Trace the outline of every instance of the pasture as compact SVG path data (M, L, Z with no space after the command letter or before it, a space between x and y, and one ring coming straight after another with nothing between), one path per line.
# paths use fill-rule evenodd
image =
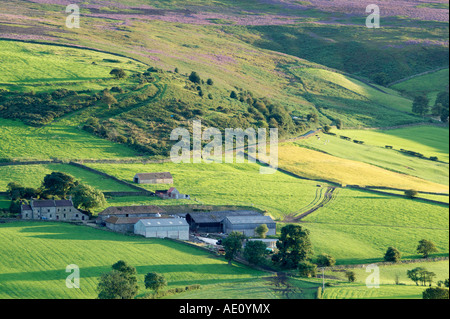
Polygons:
M318 134L318 138L314 137L307 139L295 142L296 145L328 154L340 158L368 164L391 171L393 176L400 176L398 173L415 177L438 184L445 185L449 185L448 164L438 162L434 162L429 160L411 156L398 152L401 147L397 148L400 142L396 143L395 150L386 149L385 145L381 145L383 140L387 145L393 141L390 139L380 139L378 144L372 137L376 136L381 133L374 131L343 131L333 130L336 134L350 137L355 140L364 141L363 145L342 139L337 136L322 134ZM416 144L413 150L419 148L421 151L425 149L427 155L438 154L442 160L446 160L445 150L440 151L436 148L429 147L425 144ZM433 135L433 143L438 143L442 135ZM405 141L405 148L410 146L411 141ZM445 133L445 128L441 130ZM430 142L428 145L434 145ZM390 179L386 179L386 183ZM391 131L384 131L387 133Z
M402 264L385 266L380 266L380 288L366 288L365 280L371 273L366 272L366 268L355 268L350 270L355 271L356 279L356 283L351 283L345 282L345 272L329 271L326 274L340 279L340 281L333 281L332 287L325 288L324 299L336 299L334 298L344 299L422 299L422 292L428 287L417 286L406 275L406 271L418 267L424 267L429 271L433 272L437 275L434 281L434 286L438 281L447 279L449 276L449 261L440 261L436 262L426 262ZM395 284L398 279L399 285Z
M200 284L204 286L247 281L252 282L267 274L235 263L231 268L223 258L215 257L200 249L176 242L160 239L145 239L140 237L128 236L81 226L59 223L29 222L16 222L0 225L0 239L3 244L0 247L0 299L18 298L29 299L74 299L89 299L97 297L96 288L100 275L111 270L111 265L122 259L137 268L140 291L141 296L146 293L143 282L145 274L153 271L164 274L169 284L169 288L182 287L193 284ZM66 289L65 280L68 275L65 270L69 264L77 264L80 269L80 289ZM258 296L273 297L267 290Z
M301 147L293 143L286 143L279 146L279 167L300 175L312 179L321 179L344 185L379 186L390 187L404 189L416 189L421 191L438 192L448 193L448 182L444 185L422 179L417 177L395 172L380 167L355 160L345 159L349 157L357 156L361 160L362 155L355 153L347 153L343 150L345 158L336 157L325 153ZM372 163L380 163L378 156L378 160ZM435 178L439 178L434 172ZM447 173L441 170L443 174Z

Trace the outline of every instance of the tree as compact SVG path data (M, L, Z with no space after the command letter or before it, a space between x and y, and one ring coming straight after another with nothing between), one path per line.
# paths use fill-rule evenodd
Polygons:
M267 248L265 244L261 241L248 241L246 245L244 251L244 258L251 263L257 265L259 264L263 261L266 254Z
M312 245L309 236L310 232L298 225L287 225L282 228L280 238L277 242L276 245L278 249L278 253L273 255L272 259L274 263L278 264L282 267L287 268L297 268L300 261L305 261L312 253Z
M92 187L84 184L80 184L72 189L71 193L73 197L73 202L75 207L87 211L89 211L94 208L101 207L106 205L106 200L104 195L101 191L97 190Z
M45 176L42 186L44 190L44 193L51 195L55 195L60 196L65 198L68 193L77 185L77 183L74 178L70 175L60 172L53 172Z
M266 238L266 235L269 230L268 226L265 224L261 224L255 229L255 233L261 238Z
M380 85L383 86L387 86L385 85L389 84L389 78L387 74L382 72L380 73L378 73L373 76L373 79L375 83Z
M102 275L97 288L98 292L98 299L133 299L137 295L138 289L138 285L130 280L121 272L116 270L113 270L110 272Z
M354 271L346 271L346 276L349 282L353 282L352 283L356 281L356 275Z
M436 288L430 288L426 289L423 293L423 299L449 299L449 289L442 288L438 287L434 287Z
M127 75L125 71L123 69L119 68L117 68L113 69L110 73L110 75L114 76L117 79L122 79L126 77Z
M234 91L232 91L230 95L230 98L235 99L239 98L238 97L236 92Z
M412 281L416 283L417 287L418 286L420 281L421 281L423 275L423 271L426 271L426 269L422 267L418 267L411 270L407 270L407 275Z
M117 103L117 100L115 98L109 91L105 90L103 91L102 102L104 103L109 106L107 107L110 109L112 105Z
M236 255L240 252L242 248L242 244L245 237L242 233L236 232L235 231L231 233L222 241L222 246L224 247L225 251L225 259L228 260L228 264L231 265L231 262Z
M415 97L413 102L412 111L414 113L422 116L426 115L429 111L429 100L427 96L423 95L420 95Z
M209 78L206 83L211 86L214 85L214 81L213 80Z
M401 254L399 250L394 247L389 247L386 252L384 258L385 261L388 262L395 262L395 263L399 262L401 258Z
M330 132L332 128L330 127L332 126L326 125L323 127L323 132L328 133Z
M112 266L112 271L101 276L97 289L99 293L98 296L99 299L133 299L137 295L138 291L138 287L136 275L137 271L134 267L129 265L124 261L120 260Z
M437 275L433 272L428 271L426 268L422 267L418 267L407 271L407 275L411 280L415 282L417 286L418 286L420 282L424 287L427 283L431 286L435 277Z
M301 277L309 278L310 277L316 277L317 273L317 265L314 264L308 261L303 261L298 264L298 268L299 274Z
M417 250L418 253L423 255L423 258L428 258L429 255L434 252L438 252L438 250L433 242L430 241L425 239L422 239L419 243Z
M316 262L319 267L331 267L335 265L336 263L336 262L335 258L330 255L324 253L320 255L319 256Z
M404 193L406 197L410 199L415 199L413 198L417 197L418 193L418 191L414 190L410 189L412 190L406 190Z
M201 84L201 79L198 73L196 72L192 72L189 77L189 80L194 83Z
M151 273L147 273L144 280L146 290L147 289L155 290L154 291L157 295L159 291L167 285L167 282L163 275L153 272Z
M318 122L318 114L316 113L309 113L307 116L307 120L311 122L316 123Z
M343 123L341 119L336 119L335 122L337 129L342 129L343 127Z

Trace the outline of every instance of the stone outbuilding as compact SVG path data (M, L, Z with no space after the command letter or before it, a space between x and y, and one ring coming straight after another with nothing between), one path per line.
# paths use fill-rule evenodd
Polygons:
M173 181L173 177L170 172L160 172L156 173L139 173L135 175L133 181L138 184L173 184L174 180Z

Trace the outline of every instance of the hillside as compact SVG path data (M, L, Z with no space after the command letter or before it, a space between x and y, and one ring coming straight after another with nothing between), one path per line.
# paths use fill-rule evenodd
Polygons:
M163 206L202 205L215 209L234 207L254 209L272 217L276 223L276 239L285 225L294 224L309 230L313 251L308 261L315 262L321 254L330 254L341 267L383 262L387 247L398 247L406 264L385 266L382 275L382 289L370 292L364 290L364 268L356 268L357 281L349 284L341 268L326 269L326 279L329 284L322 298L421 298L422 287L392 284L396 274L406 283L406 271L421 264L436 272L435 282L448 278L448 260L409 264L410 260L422 258L416 248L421 239L431 240L437 248L430 257L446 259L449 253L449 154L448 97L449 1L425 0L379 1L382 11L381 28L367 29L365 5L362 1L294 0L13 0L0 2L0 219L0 298L96 299L98 278L121 258L138 269L139 298L145 296L144 275L153 270L166 276L169 289L201 284L201 290L183 292L167 298L271 299L291 297L273 288L274 274L236 261L230 267L224 258L182 242L114 233L95 225L20 220L14 211L25 198L8 198L8 183L15 182L24 187L38 189L46 175L60 171L104 194L107 200L90 211L94 218L109 206L159 205ZM260 174L264 162L224 163L174 163L169 156L175 141L170 138L175 129L186 128L193 143L193 121L201 121L202 129L278 129L278 170L273 174ZM289 283L297 288L294 298L316 299L323 278L300 278L298 269L278 269L267 255L267 264L290 275ZM175 182L170 185L152 184L132 185L135 174L147 172L171 172ZM75 263L83 270L82 289L64 289L65 266ZM66 27L66 5L77 4L81 9L80 28ZM191 199L161 199L148 193L174 187ZM412 113L417 96L428 96L428 108L420 115ZM55 197L38 191L33 196ZM404 191L417 191L410 199ZM201 147L211 141L203 139Z

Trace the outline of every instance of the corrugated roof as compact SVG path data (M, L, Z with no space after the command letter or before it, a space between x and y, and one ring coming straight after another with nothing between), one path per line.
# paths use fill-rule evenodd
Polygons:
M275 223L271 217L269 216L227 216L226 219L228 219L231 224L271 224Z
M258 212L254 211L246 211L243 210L239 211L226 211L204 212L200 212L188 213L193 220L197 223L219 223L223 221L226 217L231 216L260 216L262 215Z
M150 214L165 213L165 210L159 206L150 205L148 206L136 206L114 207L109 207L103 211L98 214L100 215L108 215L129 214Z
M155 173L139 173L134 176L139 178L143 180L158 179L171 179L173 178L170 172L159 172Z
M144 226L153 226L151 227L160 226L189 226L185 219L183 218L156 218L154 219L141 219L140 222L142 222Z

